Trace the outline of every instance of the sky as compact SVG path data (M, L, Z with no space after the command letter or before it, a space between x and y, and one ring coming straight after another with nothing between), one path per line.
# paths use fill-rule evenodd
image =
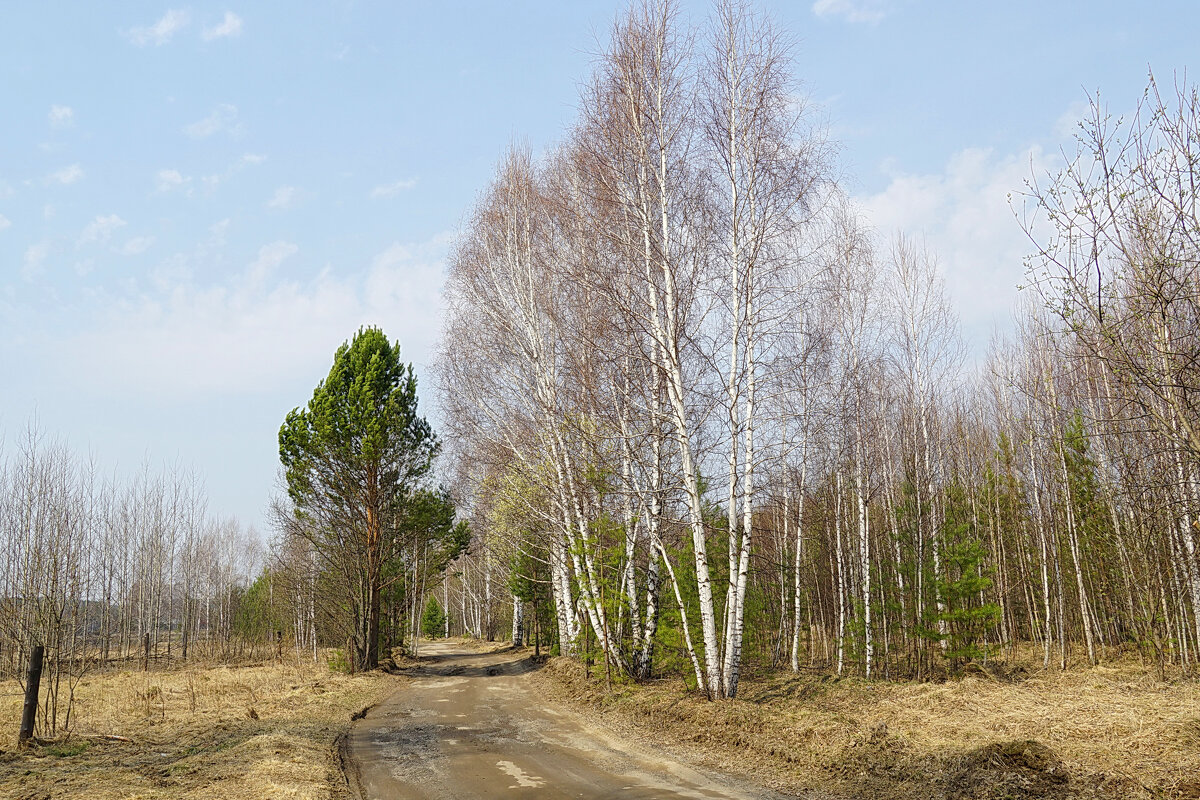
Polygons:
M90 3L8 4L0 28L0 434L10 448L29 421L107 467L132 472L144 462L189 464L204 477L213 513L234 515L269 537L265 509L277 485L277 431L287 411L306 402L339 345L363 325L380 325L424 377L439 333L444 256L504 149L515 140L542 152L559 140L578 112L578 93L623 1L439 2ZM904 230L934 250L974 353L1008 325L1029 247L1010 207L1031 175L1055 169L1095 91L1116 115L1133 110L1152 69L1161 84L1180 79L1196 59L1200 6L1190 2L920 2L916 0L761 0L757 4L795 39L794 64L812 112L836 143L844 183L881 236ZM702 22L709 4L684 0L683 17ZM423 408L436 420L427 380Z

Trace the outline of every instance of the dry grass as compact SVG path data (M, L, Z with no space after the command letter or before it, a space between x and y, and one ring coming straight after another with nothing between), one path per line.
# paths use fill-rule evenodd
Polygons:
M0 755L0 796L32 800L76 798L322 798L336 796L344 789L334 747L335 739L348 728L351 714L374 702L383 689L402 679L375 672L351 676L330 671L325 664L282 664L235 667L211 666L160 672L117 672L86 677L77 690L76 720L70 738L18 754L13 750L20 703L15 683L0 684L0 719L10 721L12 738ZM128 738L129 742L111 740L108 736Z
M1200 683L1158 681L1134 663L1030 674L1013 682L978 676L937 684L870 682L821 676L778 676L743 683L739 700L712 704L684 691L678 680L622 687L607 696L600 679L586 680L578 663L556 658L537 678L560 697L585 705L622 730L664 744L687 757L791 791L820 788L868 798L1023 798L1027 797L1200 798Z

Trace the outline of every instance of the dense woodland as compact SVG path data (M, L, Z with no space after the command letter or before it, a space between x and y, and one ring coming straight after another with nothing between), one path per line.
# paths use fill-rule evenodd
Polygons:
M725 2L698 28L682 19L671 3L637 3L617 24L580 96L578 120L560 144L539 158L514 145L470 214L449 264L447 317L437 379L456 478L476 539L439 595L455 631L549 642L566 652L598 652L608 673L639 678L678 670L710 698L735 696L743 668L821 669L872 677L929 679L1033 647L1047 668L1135 653L1155 669L1194 672L1200 653L1200 340L1199 103L1195 87L1150 85L1134 113L1119 119L1095 101L1063 169L1013 188L1014 221L1030 235L1024 298L1009 335L995 339L985 356L968 358L934 253L903 232L874 231L838 184L835 149L811 119L791 70L788 39L746 5Z

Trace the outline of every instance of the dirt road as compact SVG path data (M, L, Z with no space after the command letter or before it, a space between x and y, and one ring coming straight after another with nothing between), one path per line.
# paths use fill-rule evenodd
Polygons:
M531 668L529 662L514 652L474 653L448 642L426 645L421 654L431 658L428 664L408 672L415 680L394 693L352 726L347 743L347 774L363 800L402 798L619 798L635 800L658 798L774 798L778 795L739 788L729 779L700 772L621 740L574 713L550 706L535 694L524 676Z

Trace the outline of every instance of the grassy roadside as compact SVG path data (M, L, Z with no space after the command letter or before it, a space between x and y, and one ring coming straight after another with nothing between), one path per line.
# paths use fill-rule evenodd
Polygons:
M26 800L105 798L336 798L346 792L334 743L348 728L351 714L375 702L380 694L405 679L376 672L351 676L334 672L323 663L196 667L164 672L118 672L88 676L77 689L76 722L70 738L21 753L15 752L16 724L21 711L16 682L0 684L0 720L11 720L11 733L0 742L0 796Z
M951 798L955 800L1020 800L1036 798L1076 798L1192 800L1200 797L1200 685L1194 682L1162 683L1147 675L1138 664L1030 674L1012 682L977 675L941 684L888 683L791 674L743 682L739 699L713 704L685 691L678 679L604 689L602 674L587 678L578 662L558 657L533 675L549 695L598 718L624 734L676 752L683 758L789 792L828 791L847 797L882 800Z

